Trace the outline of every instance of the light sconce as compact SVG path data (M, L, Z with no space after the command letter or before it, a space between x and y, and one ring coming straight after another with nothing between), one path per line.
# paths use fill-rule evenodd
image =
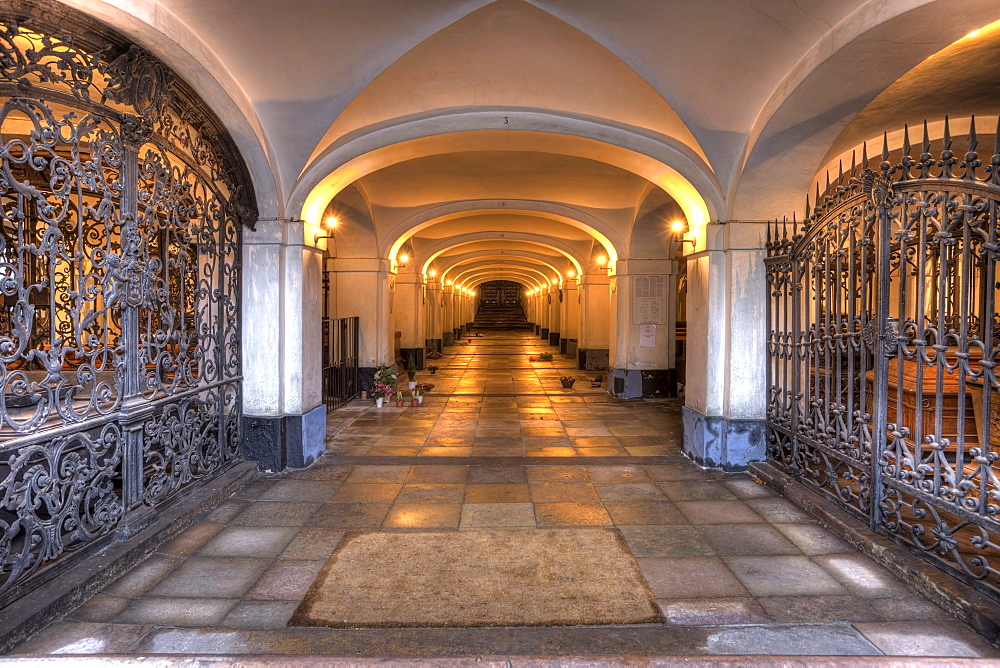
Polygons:
M686 243L691 243L693 248L695 245L695 240L686 238L687 226L685 222L681 220L675 220L670 223L670 229L678 238L674 239L682 245Z
M427 274L429 277L433 278L437 276L437 271L433 269L430 269Z
M338 224L338 219L332 216L325 219L322 228L328 233L326 234L321 233L314 236L314 245L323 239L331 239L335 238L334 231Z
M410 257L408 254L403 253L397 256L396 264L398 268L406 267Z
M445 281L445 286L451 286L453 283L454 282L450 279Z
M605 255L601 255L597 257L597 262L600 269L610 269L609 258Z
M576 277L577 276L577 272L576 271L571 269L567 272L567 276L572 279Z

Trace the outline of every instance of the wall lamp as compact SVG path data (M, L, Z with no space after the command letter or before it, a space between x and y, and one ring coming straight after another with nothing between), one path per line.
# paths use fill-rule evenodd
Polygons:
M410 257L408 254L404 253L398 255L396 260L396 264L398 268L406 267Z
M695 247L695 240L686 238L687 226L685 222L681 220L675 220L670 223L670 230L680 237L674 240L682 245L686 243L691 243L693 248Z
M600 269L610 269L609 259L607 255L600 255L597 259L597 263Z
M339 221L336 217L331 216L324 220L322 228L327 234L322 233L315 235L314 241L314 245L323 239L335 239L334 231L337 226Z

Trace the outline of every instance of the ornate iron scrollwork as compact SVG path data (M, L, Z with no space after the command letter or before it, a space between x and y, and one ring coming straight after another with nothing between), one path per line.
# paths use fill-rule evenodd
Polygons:
M153 509L239 459L240 386L240 229L257 217L247 170L222 126L169 69L145 51L67 9L79 22L79 38L66 37L67 16L60 16L58 30L27 0L18 11L34 18L0 22L0 406L0 606L50 578L53 568L109 538L135 508Z

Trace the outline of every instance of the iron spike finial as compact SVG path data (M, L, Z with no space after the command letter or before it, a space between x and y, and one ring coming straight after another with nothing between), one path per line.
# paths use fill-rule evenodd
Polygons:
M978 139L975 124L975 115L973 114L970 121L970 127L968 139L968 152L971 153L975 152L978 144Z
M945 115L944 120L944 128L943 147L944 151L951 151L952 139L950 129L950 123L948 115Z
M825 192L829 195L831 182L830 179L830 173L829 169L827 169L825 174L826 180Z
M883 131L883 145L881 157L883 162L888 162L890 154L888 144L887 131Z
M994 138L994 156L1000 156L1000 116L998 116L997 126Z
M793 238L797 233L797 219L796 214L793 210L792 229Z
M904 159L910 155L911 148L911 144L909 134L908 124L904 124L904 129L903 148L902 148Z
M928 125L926 118L925 120L924 118L923 125L922 154L926 154L929 153L930 147L930 143Z
M810 216L811 212L810 205L810 199L808 194L806 195L805 212L805 218L807 221Z
M782 239L783 241L787 240L788 237L787 232L787 217L783 217L782 226Z
M838 160L838 177L837 181L838 185L843 185L843 178L844 174L843 165L843 160L842 158Z
M867 169L869 160L867 152L867 141L863 142L862 159L862 169Z
M856 148L852 152L852 157L851 168L850 173L852 177L854 177L856 170L857 165L856 160Z

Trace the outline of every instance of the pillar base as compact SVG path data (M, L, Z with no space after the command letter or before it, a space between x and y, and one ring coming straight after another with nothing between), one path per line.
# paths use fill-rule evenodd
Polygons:
M705 416L685 406L682 408L683 426L683 450L686 455L706 468L721 468L727 471L741 471L746 469L751 462L764 461L766 457L766 431L765 420L733 420L720 417Z
M560 336L558 332L549 332L548 336L549 346L558 346L559 344Z
M433 352L442 353L443 343L442 339L438 338L439 339L425 339L425 346L428 351Z
M578 352L578 339L561 339L560 343L561 351L562 353L567 355L576 356Z
M443 336L442 341L442 346L453 346L455 340L454 336L454 332L445 332L441 335Z
M660 398L677 397L676 371L672 369L620 369L610 368L608 371L610 391L614 396L624 398Z
M548 339L549 329L547 328L540 328L539 334L540 338L546 340Z
M301 468L309 465L326 451L326 407L321 405L304 414L275 417L253 416L243 416L243 451L246 459L257 463L259 469L263 471L279 471L288 467Z
M416 369L420 370L424 370L424 362L425 352L423 348L401 348L400 351L401 356L404 361L404 368L408 366L409 362L409 356L413 354Z
M582 370L595 371L604 371L608 369L609 357L609 349L578 349L577 353L578 361L578 368Z
M541 326L537 324L535 324L534 327L534 331L536 335L539 335L541 331Z

